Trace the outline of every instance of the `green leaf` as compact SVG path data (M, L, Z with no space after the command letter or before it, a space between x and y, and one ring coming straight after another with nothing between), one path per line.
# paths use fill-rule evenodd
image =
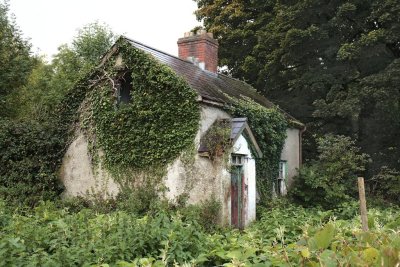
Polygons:
M330 250L325 250L321 253L320 257L320 261L321 259L322 266L329 267L336 267L338 263L337 262L336 256L334 252Z
M365 249L362 253L363 256L362 256L365 261L369 264L373 264L376 263L377 259L378 259L379 255L380 254L378 250L372 247Z
M328 248L333 239L335 230L333 224L329 223L330 224L326 224L324 228L316 233L309 241L308 244L310 249L313 250L320 249L324 249Z

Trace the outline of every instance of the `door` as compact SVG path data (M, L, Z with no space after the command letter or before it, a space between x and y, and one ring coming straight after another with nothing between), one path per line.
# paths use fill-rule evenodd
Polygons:
M244 199L245 195L244 188L245 190L244 179L244 173L242 165L232 166L231 177L231 223L234 227L242 229L244 228L244 216L245 212L244 207Z

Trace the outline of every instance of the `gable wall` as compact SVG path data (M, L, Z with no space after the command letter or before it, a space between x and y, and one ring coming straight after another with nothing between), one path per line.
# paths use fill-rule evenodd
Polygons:
M288 128L286 132L287 136L281 156L281 160L287 161L288 167L288 175L287 184L289 188L293 182L293 177L297 176L297 171L300 166L300 158L301 160L300 153L300 138L299 140L300 130L298 129L292 128Z
M170 189L167 193L167 198L173 200L184 193L189 194L188 204L198 203L209 199L213 196L222 203L221 223L228 224L230 214L229 210L230 206L230 200L229 196L230 188L230 174L226 169L222 161L211 162L208 158L199 156L197 152L201 137L217 119L221 119L230 118L229 114L220 109L206 105L201 105L201 117L199 130L195 139L195 150L194 162L186 165L179 159L169 166L167 175L165 179L165 185Z

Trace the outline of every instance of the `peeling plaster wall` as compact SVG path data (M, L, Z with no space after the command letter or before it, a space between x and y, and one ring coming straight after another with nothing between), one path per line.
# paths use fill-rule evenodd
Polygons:
M231 216L231 200L230 195L231 179L230 174L227 170L224 161L211 162L208 158L200 157L197 152L201 137L214 122L218 119L230 118L229 114L218 108L205 105L201 105L201 117L199 130L195 138L195 145L194 158L189 164L185 164L184 156L178 159L168 167L167 174L164 178L164 182L168 189L166 196L169 200L174 200L185 192L188 196L188 204L198 203L210 199L213 195L222 205L220 222L225 225L230 224ZM69 147L64 157L60 173L60 177L65 187L64 197L85 195L89 192L100 194L106 197L118 195L119 185L111 179L109 174L99 165L94 173L88 151L88 143L83 134L78 132L75 139ZM248 187L247 212L245 221L246 225L256 218L256 176L255 161L252 156L246 140L242 135L234 145L234 153L246 154L247 160L245 170L246 183ZM287 129L287 139L282 154L282 160L288 160L290 183L292 177L296 174L296 170L299 166L299 129Z
M118 186L103 169L100 163L94 174L88 151L88 143L82 132L78 132L74 141L72 142L63 158L62 165L60 171L60 178L66 188L63 193L63 197L83 196L88 194L99 194L104 197L115 196L119 190Z
M300 131L299 129L289 128L286 132L287 136L281 156L281 160L283 160L287 161L288 167L288 187L290 187L293 182L293 177L297 175L297 171L300 166L300 141L299 137Z
M205 105L201 105L201 117L199 130L195 138L195 154L193 163L185 166L182 159L178 159L168 167L168 172L165 178L165 184L169 189L166 195L168 199L173 200L182 194L186 193L189 195L188 204L198 203L202 201L209 200L213 196L222 203L222 210L220 219L222 224L229 224L230 216L230 174L226 169L223 162L211 162L208 158L200 157L197 153L201 137L215 121L219 119L230 118L229 114L218 108Z

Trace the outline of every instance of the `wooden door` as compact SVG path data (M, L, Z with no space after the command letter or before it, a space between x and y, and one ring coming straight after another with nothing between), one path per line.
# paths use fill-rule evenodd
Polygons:
M244 177L243 166L232 166L231 179L231 223L234 227L242 229L244 228L244 204L243 206L245 193L244 190L245 186L244 185Z

